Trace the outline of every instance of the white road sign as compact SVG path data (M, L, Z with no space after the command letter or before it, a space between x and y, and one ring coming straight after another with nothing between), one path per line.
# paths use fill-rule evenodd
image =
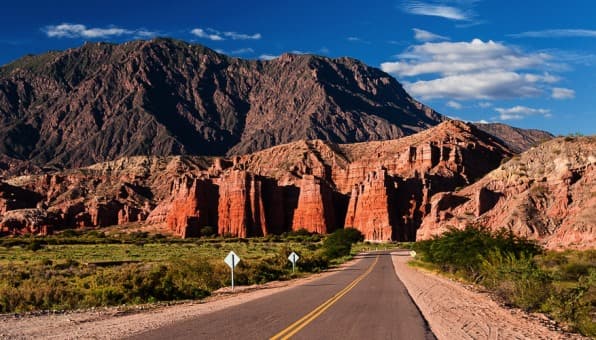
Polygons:
M295 252L292 252L289 256L288 258L290 262L292 262L294 264L298 261L299 257Z
M240 259L238 255L237 255L232 251L231 250L224 260L224 261L231 269L231 286L233 291L234 289L234 270L235 266L237 266L240 261Z
M299 258L299 256L294 252L292 252L289 256L288 258L289 260L292 264L292 272L296 271L295 270L295 265Z
M232 269L234 269L235 265L236 267L240 261L240 257L237 255L232 251L231 250L224 260L224 262Z

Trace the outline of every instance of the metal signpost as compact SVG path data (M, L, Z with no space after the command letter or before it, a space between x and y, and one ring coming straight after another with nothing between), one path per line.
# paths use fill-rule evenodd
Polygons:
M289 260L292 264L292 272L296 271L295 270L295 265L299 258L299 256L294 252L292 252L289 256L288 258Z
M224 261L231 269L231 285L233 291L234 289L234 269L236 265L240 262L240 258L232 251L231 250L224 260Z

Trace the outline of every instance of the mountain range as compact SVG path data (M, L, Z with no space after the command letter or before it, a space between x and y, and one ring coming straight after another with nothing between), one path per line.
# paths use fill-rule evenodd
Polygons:
M502 124L472 124L449 119L410 97L396 80L384 72L350 58L333 58L288 53L269 61L245 60L229 57L204 47L170 39L156 39L118 44L88 43L79 48L25 57L0 68L0 174L0 234L49 233L68 227L104 227L118 224L139 228L151 227L183 237L200 236L204 227L214 227L219 234L243 237L273 234L302 229L323 234L349 225L361 230L368 241L411 241L441 233L449 227L478 223L499 229L502 208L512 213L514 206L527 206L508 219L507 225L518 234L547 240L549 246L593 244L593 238L583 236L594 217L571 212L593 203L586 195L594 167L593 138L576 143L564 139L562 148L540 147L555 136L543 131L521 129ZM540 172L540 166L561 161L554 153L573 159L582 148L588 151L565 168ZM521 151L524 171L533 168L531 176L519 177L519 155ZM504 183L493 180L498 166L505 170ZM556 215L532 224L533 213ZM573 202L564 203L561 192L571 193ZM534 182L548 183L534 190ZM527 197L518 194L529 189Z

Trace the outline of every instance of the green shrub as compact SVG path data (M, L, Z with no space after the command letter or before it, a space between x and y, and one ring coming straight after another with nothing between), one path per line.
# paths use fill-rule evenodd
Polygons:
M412 248L417 252L422 260L438 265L442 270L463 275L469 277L476 282L479 278L479 270L483 260L491 250L497 249L505 253L511 253L517 256L523 253L532 256L541 252L542 250L536 243L514 236L511 232L503 230L495 233L491 232L487 229L468 226L464 230L452 229L440 236L430 240L416 242Z
M305 255L300 258L296 265L299 270L305 272L319 272L323 270L328 268L329 264L329 260L321 254L312 254L308 255Z
M333 259L341 257L350 255L352 243L353 244L363 240L363 236L361 232L356 229L352 228L346 228L344 229L339 229L330 234L323 242L323 254L329 259Z
M526 310L537 310L541 305L550 295L552 291L552 279L548 274L539 268L533 260L533 255L522 252L517 255L508 251L502 251L498 248L490 251L486 256L482 257L482 263L480 269L480 283L492 290L499 296L511 305L517 306Z

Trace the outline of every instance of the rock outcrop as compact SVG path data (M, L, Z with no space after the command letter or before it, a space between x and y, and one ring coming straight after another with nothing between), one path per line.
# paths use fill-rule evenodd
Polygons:
M595 248L596 241L596 137L583 137L581 138L558 138L540 145L512 159L473 184L454 193L444 193L436 195L432 198L431 211L424 219L417 233L418 239L425 239L442 233L450 227L463 228L469 225L481 225L496 230L503 228L513 231L516 235L535 239L550 248Z
M30 202L59 217L59 221L45 229L61 227L105 227L113 224L152 225L164 231L183 237L199 236L203 228L212 227L221 235L247 237L281 233L301 229L319 233L327 233L347 225L361 230L369 241L413 241L424 216L434 211L429 197L437 193L450 191L469 184L498 166L504 157L509 157L513 154L494 138L471 125L455 121L447 121L429 130L396 140L351 144L335 144L321 140L304 141L278 146L251 154L229 158L179 157L135 157L47 175L17 177L6 180L7 188L38 196ZM488 210L498 197L485 190L482 199L492 198L491 204L478 204L480 210ZM28 226L23 230L34 230Z
M332 190L327 186L325 182L313 175L304 175L300 183L300 191L297 208L293 214L292 230L297 230L304 229L310 232L325 234L332 232L337 227L335 213Z
M265 212L262 195L262 182L252 174L242 170L234 170L223 175L219 181L218 227L218 234L225 235L236 237L263 236L269 234L265 217Z
M361 231L366 240L383 241L390 241L394 239L394 226L396 226L395 205L392 201L395 196L393 192L395 189L390 179L388 178L386 170L381 168L377 171L369 173L364 181L355 185L351 193L345 223L345 227L353 227Z

